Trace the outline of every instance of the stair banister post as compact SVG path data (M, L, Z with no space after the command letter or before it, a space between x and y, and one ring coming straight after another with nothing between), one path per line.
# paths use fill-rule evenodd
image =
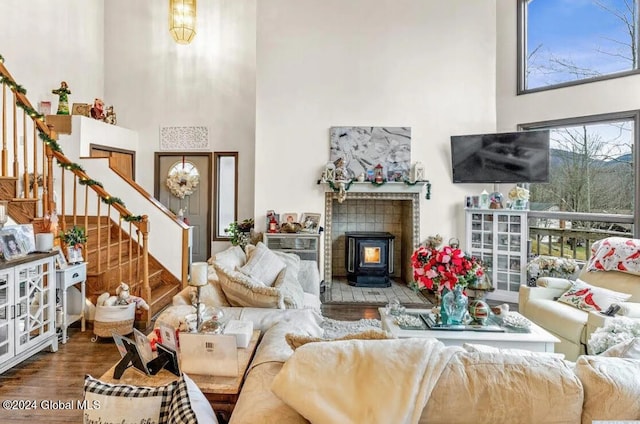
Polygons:
M148 217L147 215L143 215L139 227L140 231L142 234L142 245L143 253L142 257L143 261L143 298L151 304L151 290L149 282L148 259L148 242L149 226L150 228ZM149 326L151 321L152 312L150 309L147 314L147 327Z
M46 180L44 184L43 195L43 214L45 215L50 214L55 208L51 195L53 192L53 151L49 145L45 143L45 151L47 159L47 173ZM57 133L53 129L53 125L46 125L49 129L49 137L57 141Z

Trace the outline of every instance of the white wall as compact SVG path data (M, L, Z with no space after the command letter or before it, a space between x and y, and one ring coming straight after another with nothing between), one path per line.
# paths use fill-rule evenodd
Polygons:
M62 79L67 82L72 93L69 97L69 107L73 103L90 103L96 97L102 97L104 93L103 0L80 1L72 0L3 0L0 4L0 53L5 59L5 65L16 81L28 90L27 95L36 109L38 101L51 101L54 115L57 108L58 98L50 90L59 88Z
M137 182L150 192L154 192L153 154L159 150L159 128L166 126L207 126L209 130L211 151L239 151L239 220L253 215L254 169L255 91L255 0L210 0L198 2L197 34L190 45L177 45L168 32L168 2L153 0L109 0L105 5L105 103L115 105L119 125L138 131L139 138Z
M495 105L495 1L431 0L260 0L257 7L256 136L255 207L258 229L264 229L266 209L274 209L278 212L324 212L324 191L315 184L329 156L329 127L350 125L412 127L412 161L423 161L433 186L431 200L422 200L421 237L439 233L446 237L464 237L463 199L466 194L482 191L480 186L451 184L450 135L494 131L496 126Z
M517 96L517 74L516 70L517 58L517 1L500 1L497 8L497 105L498 131L508 131L516 129L519 124L631 110L640 109L640 75L636 75Z

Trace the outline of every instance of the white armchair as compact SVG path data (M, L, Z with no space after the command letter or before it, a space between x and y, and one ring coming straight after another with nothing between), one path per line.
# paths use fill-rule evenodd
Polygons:
M602 326L611 318L603 315L598 312L586 312L556 300L571 287L572 281L564 278L543 277L538 279L536 287L521 286L519 294L519 310L521 314L553 334L562 341L556 345L556 351L564 354L568 360L575 360L580 354L587 354L587 343L594 330ZM627 302L621 303L621 309L617 314L640 320L640 275L632 273L609 270L605 271L591 271L585 266L578 278L591 285L632 295ZM599 242L595 242L593 247L597 248ZM639 244L640 240L633 240Z

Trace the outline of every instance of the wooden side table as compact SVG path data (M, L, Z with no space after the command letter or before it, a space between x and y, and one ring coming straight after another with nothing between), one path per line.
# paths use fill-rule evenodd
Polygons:
M239 396L244 380L246 372L257 348L260 330L254 330L248 348L238 348L238 377L226 377L189 374L190 378L194 381L209 401L216 414L222 417L225 421L229 419ZM100 377L101 381L113 384L123 384L155 387L165 385L177 379L175 375L164 369L154 376L148 376L130 368L125 371L120 379L113 379L115 364Z
M61 343L65 344L67 341L67 329L69 325L81 319L81 331L85 331L85 302L86 297L85 293L86 277L86 262L70 265L56 270L56 285L61 294L62 318L62 322L58 323L62 331L62 339ZM68 315L67 289L76 284L81 284L81 296L82 302L80 314Z

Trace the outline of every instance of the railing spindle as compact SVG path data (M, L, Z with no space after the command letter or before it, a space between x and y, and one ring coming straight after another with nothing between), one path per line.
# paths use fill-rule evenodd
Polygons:
M97 239L98 243L97 252L97 272L100 273L102 272L102 252L101 245L102 247L101 233L102 227L101 222L102 224L101 209L101 201L100 197L97 197L97 209L96 207L97 213Z
M6 177L8 170L8 165L7 132L7 121L6 110L7 112L6 101L7 95L6 88L6 84L2 83L2 93L3 91L2 100L2 175Z
M118 224L118 269L119 281L123 281L122 276L123 272L122 267L122 215L119 215ZM130 286L132 283L130 280L129 282Z
M29 198L28 191L29 193L28 176L28 153L27 132L27 115L26 111L23 111L23 188L24 198Z
M17 126L18 128L17 119L17 97L14 92L13 101L13 107L12 112L13 110L13 176L16 177L18 176L18 147Z
M32 133L33 141L33 161L34 179L34 183L32 187L32 198L38 199L38 190L39 186L38 181L38 144L37 129L35 123L33 126L33 135ZM36 206L36 210L38 209ZM43 215L39 216L42 217Z

